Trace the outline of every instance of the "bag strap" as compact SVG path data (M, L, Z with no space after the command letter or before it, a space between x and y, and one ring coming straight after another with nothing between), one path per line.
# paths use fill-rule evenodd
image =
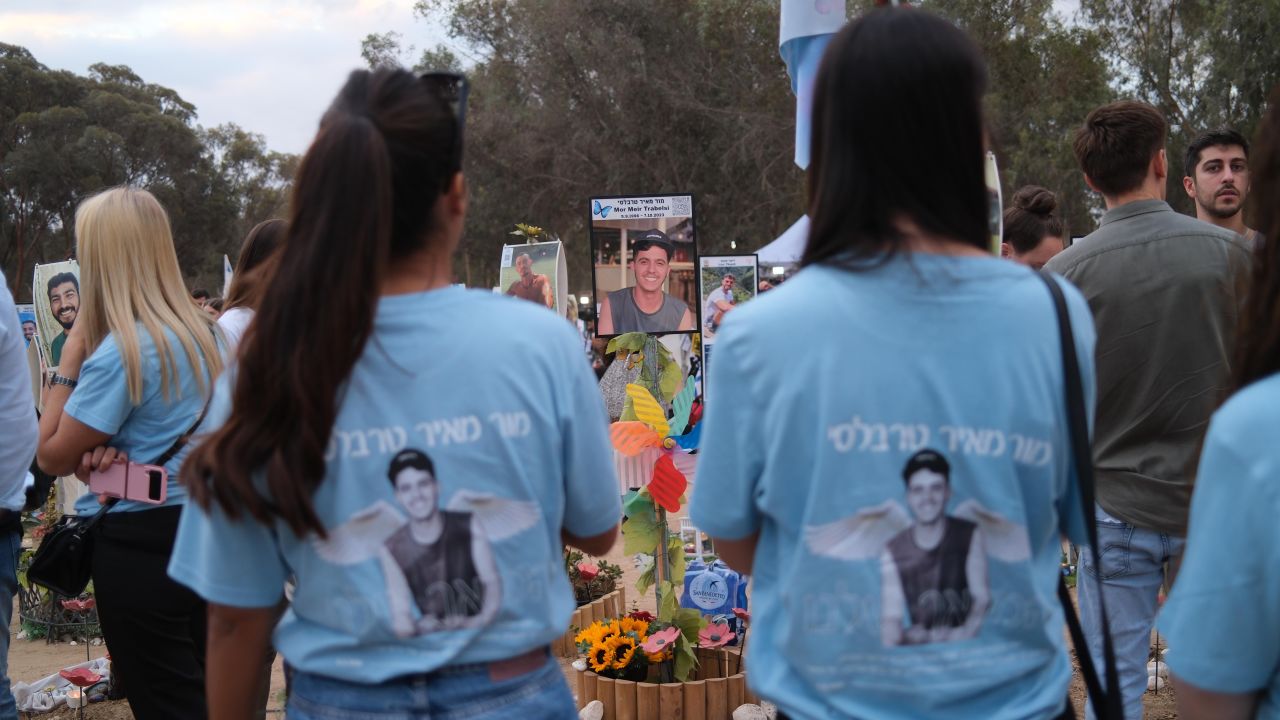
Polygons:
M1039 274L1049 289L1057 316L1064 371L1064 395L1073 459L1084 513L1083 517L1094 567L1101 568L1094 511L1096 501L1092 454L1085 409L1084 392L1073 332L1065 298L1059 285L1050 273L1041 270ZM1103 634L1105 689L1101 683L1074 606L1064 580L1060 576L1058 593L1089 697L1098 718L1102 720L1122 720L1124 716L1109 619L1103 593L1097 593Z
M190 438L200 426L205 418L211 402L212 395L205 402L199 415L194 423L185 433L181 434L167 450L158 458L150 464L158 466L163 466L173 458L186 445Z

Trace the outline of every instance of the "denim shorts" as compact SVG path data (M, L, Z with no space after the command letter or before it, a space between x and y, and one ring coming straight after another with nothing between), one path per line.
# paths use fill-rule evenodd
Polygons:
M486 720L492 718L518 718L532 720L573 720L577 718L574 700L557 662L549 657L541 667L517 677L494 681L487 666L477 665L446 669L440 672L394 679L375 685L358 683L302 672L294 673L286 712L286 720Z

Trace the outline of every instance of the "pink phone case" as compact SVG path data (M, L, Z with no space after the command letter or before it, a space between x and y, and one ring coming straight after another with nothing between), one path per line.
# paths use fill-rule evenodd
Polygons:
M104 494L110 497L123 498L127 492L128 463L115 463L105 472L95 471L91 473L89 487L92 492L99 494Z
M167 498L167 471L163 466L145 465L130 462L114 464L107 472L92 472L90 478L90 491L108 496L159 505L164 503Z

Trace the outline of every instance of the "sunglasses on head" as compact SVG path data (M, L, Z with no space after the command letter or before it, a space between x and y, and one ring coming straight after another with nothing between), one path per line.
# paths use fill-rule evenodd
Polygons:
M420 81L439 97L445 101L453 112L457 122L457 131L454 150L453 167L454 171L461 171L462 165L463 141L469 83L465 76L456 73L442 72L428 72L420 75Z

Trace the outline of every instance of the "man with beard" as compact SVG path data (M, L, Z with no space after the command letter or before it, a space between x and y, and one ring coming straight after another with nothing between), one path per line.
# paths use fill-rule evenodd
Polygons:
M1184 160L1185 174L1183 181L1185 192L1196 202L1196 215L1198 219L1241 234L1253 248L1261 241L1260 233L1245 226L1242 209L1251 186L1248 163L1249 143L1237 130L1226 128L1202 133L1187 146Z
M51 358L50 367L59 366L62 349L78 313L79 303L79 287L77 277L68 271L54 275L48 282L47 289L51 314L63 328L62 332L50 341Z
M506 292L507 295L516 297L544 305L549 308L554 308L555 304L550 282L547 275L533 273L533 261L527 253L520 253L515 260L515 266L521 278L512 283Z
M634 286L607 293L601 305L599 316L599 335L611 335L633 332L668 333L696 330L695 318L686 303L667 294L662 290L670 271L670 261L674 252L674 246L666 234L655 229L643 232L633 245L632 265L635 281Z

